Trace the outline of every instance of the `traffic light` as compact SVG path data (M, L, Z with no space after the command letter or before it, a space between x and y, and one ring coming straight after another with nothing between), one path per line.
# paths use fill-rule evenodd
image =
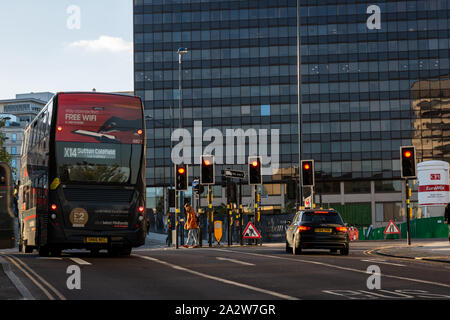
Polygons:
M249 161L248 166L249 184L252 185L257 185L262 184L261 162L261 157L249 157L248 160Z
M302 186L314 186L314 160L303 160L301 161L302 173Z
M175 206L175 190L173 189L168 189L168 200L169 208L174 208Z
M227 203L237 203L237 186L235 182L231 181L228 182L226 186L226 191Z
M296 200L297 198L297 181L295 180L289 180L287 184L287 196L288 200Z
M199 182L199 179L197 178L193 181L196 181L197 182L194 187L194 192L197 194L201 194L199 195L203 194L204 190L203 184L202 186Z
M184 191L188 190L188 166L184 164L178 164L174 166L176 171L175 174L176 179L175 183L176 189L178 191Z
M413 146L402 146L401 148L400 146L401 162L401 177L404 178L415 178L416 176L416 162L415 147Z
M210 155L202 155L201 158L201 167L200 184L205 185L213 185L215 182L215 171L214 156Z

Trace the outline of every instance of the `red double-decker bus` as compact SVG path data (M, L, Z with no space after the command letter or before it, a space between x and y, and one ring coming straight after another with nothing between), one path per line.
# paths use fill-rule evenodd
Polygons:
M145 126L141 99L133 96L90 92L86 93L64 93L57 93L26 128L22 147L21 168L21 184L19 188L19 250L30 254L36 248L41 256L60 255L62 249L77 248L85 248L95 252L106 248L110 253L129 255L132 248L144 244L147 225L145 210Z

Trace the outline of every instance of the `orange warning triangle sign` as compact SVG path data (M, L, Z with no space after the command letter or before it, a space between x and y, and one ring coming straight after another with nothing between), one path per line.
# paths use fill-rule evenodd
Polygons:
M243 233L243 238L249 239L256 239L261 238L261 236L257 229L255 227L252 222L249 222L246 227Z
M395 224L393 220L390 220L385 230L384 229L384 234L401 234L401 232L397 225Z

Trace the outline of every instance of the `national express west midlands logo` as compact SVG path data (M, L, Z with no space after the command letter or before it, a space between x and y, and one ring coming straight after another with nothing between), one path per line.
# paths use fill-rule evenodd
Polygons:
M215 164L246 164L248 156L260 156L263 167L262 170L262 175L273 175L279 170L279 129L258 129L250 128L245 130L241 128L226 129L225 134L220 130L216 128L209 128L203 132L203 128L202 121L194 121L193 136L188 129L180 128L173 131L171 137L171 142L178 142L173 148L171 154L171 159L174 164L192 164L192 155L194 160L194 164L200 164L200 159L202 154L215 154ZM210 142L206 147L202 150L204 142ZM248 149L248 155L246 155L246 146ZM270 143L268 142L269 138L269 130L270 132Z

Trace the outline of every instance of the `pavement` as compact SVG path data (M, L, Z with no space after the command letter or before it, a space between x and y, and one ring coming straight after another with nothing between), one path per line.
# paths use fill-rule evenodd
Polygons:
M378 248L373 250L374 253L381 255L399 258L432 261L450 263L450 240L443 238L441 239L411 239L411 246L404 242L399 244L400 241L391 245Z
M149 232L147 235L145 245L139 248L161 247L167 247L167 243L166 242L167 238L167 234L162 234L153 232ZM209 244L207 239L203 239L202 243L204 247L205 246L209 246L207 245ZM227 241L226 237L222 239L221 245L227 245ZM217 241L213 238L213 246L214 246L218 245ZM187 237L185 237L184 243L188 242L187 241ZM207 235L204 235L203 238L207 237ZM233 243L236 244L236 242ZM171 245L174 246L174 244Z

